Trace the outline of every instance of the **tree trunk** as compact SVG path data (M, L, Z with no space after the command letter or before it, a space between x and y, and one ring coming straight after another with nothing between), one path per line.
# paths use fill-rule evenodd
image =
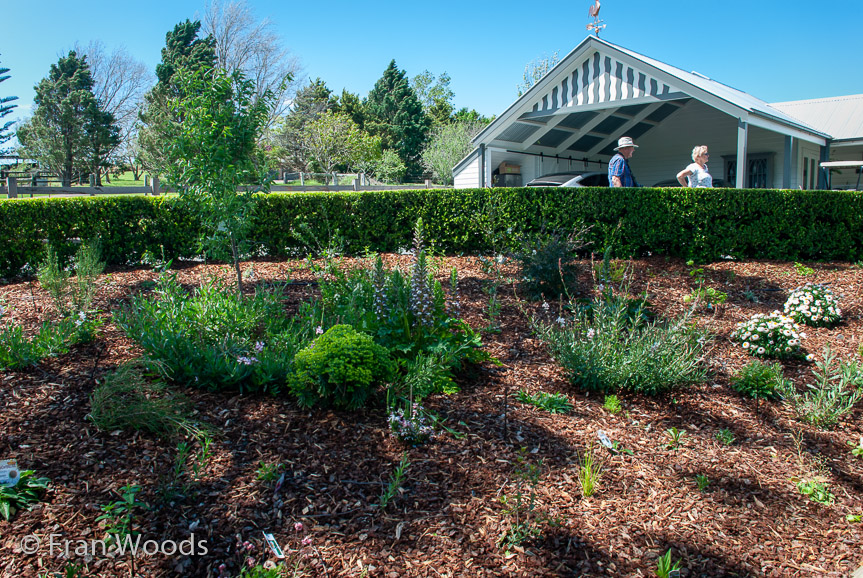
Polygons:
M231 232L230 235L232 254L236 273L237 277L237 285L238 297L241 298L243 297L243 293L242 276L240 268L239 260L238 249L235 237L233 232Z

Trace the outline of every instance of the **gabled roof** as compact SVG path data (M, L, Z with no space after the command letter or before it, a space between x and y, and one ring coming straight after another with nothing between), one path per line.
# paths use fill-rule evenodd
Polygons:
M748 119L755 124L783 132L821 141L830 138L830 134L823 132L753 96L698 74L685 71L589 35L541 79L473 139L474 143L488 144L497 139L509 143L518 143L522 148L537 147L556 150L598 152L604 145L607 150L608 139L590 141L586 139L580 144L564 134L591 122L588 111L626 106L629 110L609 120L605 128L612 128L615 123L632 119L627 128L637 130L635 122L654 125L676 109L671 103L684 104L687 99L695 98L730 115ZM594 123L602 120L594 111ZM544 136L534 142L535 134ZM564 121L560 117L565 113L569 115ZM642 112L649 102L651 108Z
M831 135L835 140L863 140L863 94L815 99L774 103L770 106L805 123Z

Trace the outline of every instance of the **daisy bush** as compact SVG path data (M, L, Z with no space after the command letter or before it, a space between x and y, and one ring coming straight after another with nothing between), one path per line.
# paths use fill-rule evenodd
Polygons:
M731 337L741 342L744 349L750 354L758 357L773 358L786 358L800 356L802 349L799 341L806 336L791 317L784 315L777 310L769 314L757 314L748 320L738 323Z
M841 317L841 310L838 305L838 300L831 290L824 285L808 283L795 289L790 295L784 306L784 312L797 322L816 327L834 325Z

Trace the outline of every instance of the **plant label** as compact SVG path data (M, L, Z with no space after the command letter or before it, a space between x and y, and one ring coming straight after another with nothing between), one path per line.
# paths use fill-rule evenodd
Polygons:
M264 538L271 551L276 558L284 560L285 556L280 546L274 537L271 533L262 532Z
M14 487L18 482L20 478L20 473L15 459L11 459L9 460L0 460L0 485L8 487Z
M603 430L598 430L597 435L599 440L602 445L609 449L613 449L613 445L611 441Z

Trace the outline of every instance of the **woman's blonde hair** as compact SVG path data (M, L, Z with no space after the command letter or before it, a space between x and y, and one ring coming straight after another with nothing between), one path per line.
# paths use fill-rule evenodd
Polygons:
M692 160L695 161L698 156L703 155L706 151L707 153L708 147L705 145L701 145L693 148L692 155Z

